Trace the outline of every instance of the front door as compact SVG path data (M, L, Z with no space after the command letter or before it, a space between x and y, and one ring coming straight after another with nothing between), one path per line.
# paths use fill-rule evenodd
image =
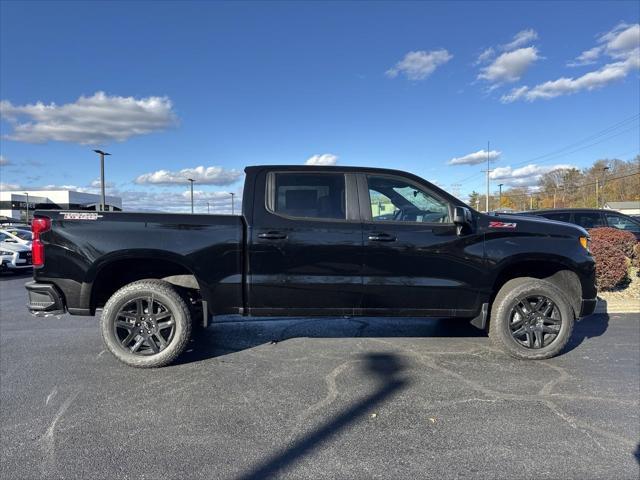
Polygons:
M365 263L363 273L364 293L363 306L365 313L374 314L452 316L473 316L479 308L479 285L482 280L483 250L481 237L474 235L459 237L452 221L452 205L425 186L399 176L379 175L360 175L358 179L363 219Z
M249 245L248 301L252 315L275 315L352 314L361 307L363 254L362 228L359 215L355 175L341 172L312 172L281 171L269 173L257 181L259 187L265 185L264 195L256 188L253 227L248 231Z

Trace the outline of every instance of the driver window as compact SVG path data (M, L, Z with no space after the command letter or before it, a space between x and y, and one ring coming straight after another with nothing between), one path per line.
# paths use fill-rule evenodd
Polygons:
M449 209L447 204L431 195L420 187L399 178L376 176L369 176L368 181L372 220L377 221L419 222L430 223L449 223Z

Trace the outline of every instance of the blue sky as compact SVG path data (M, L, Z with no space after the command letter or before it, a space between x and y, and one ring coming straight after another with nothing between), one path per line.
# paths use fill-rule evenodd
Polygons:
M224 2L11 2L0 3L0 72L2 181L5 188L72 185L89 191L100 170L92 148L101 147L113 154L106 164L111 193L123 195L126 207L187 209L183 169L195 175L200 209L206 209L207 198L219 210L229 209L227 192L242 190L242 169L247 165L269 163L302 164L309 160L341 164L407 169L448 189L465 193L483 188L482 164L472 164L490 139L496 183L523 185L535 182L535 175L555 166L586 166L599 158L632 158L640 152L638 121L640 106L638 37L640 9L638 2L412 2ZM578 143L610 127L603 135ZM543 156L574 144L554 156Z

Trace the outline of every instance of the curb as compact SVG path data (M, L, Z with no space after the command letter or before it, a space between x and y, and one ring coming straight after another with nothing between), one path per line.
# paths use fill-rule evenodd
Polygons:
M594 313L598 314L609 313L636 313L640 314L640 302L636 301L609 301L599 298Z

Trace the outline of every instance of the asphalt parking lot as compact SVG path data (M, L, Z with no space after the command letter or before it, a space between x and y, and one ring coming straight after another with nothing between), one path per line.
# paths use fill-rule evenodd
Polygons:
M487 338L465 324L428 319L301 319L240 323L236 317L225 318L205 331L176 365L156 370L137 370L122 365L102 347L97 318L73 317L34 319L25 311L24 276L0 276L0 449L2 478L180 478L246 479L251 478L329 479L412 478L515 478L638 479L639 471L640 318L635 314L590 316L577 326L571 344L562 356L548 361L528 362L511 359L494 350Z

